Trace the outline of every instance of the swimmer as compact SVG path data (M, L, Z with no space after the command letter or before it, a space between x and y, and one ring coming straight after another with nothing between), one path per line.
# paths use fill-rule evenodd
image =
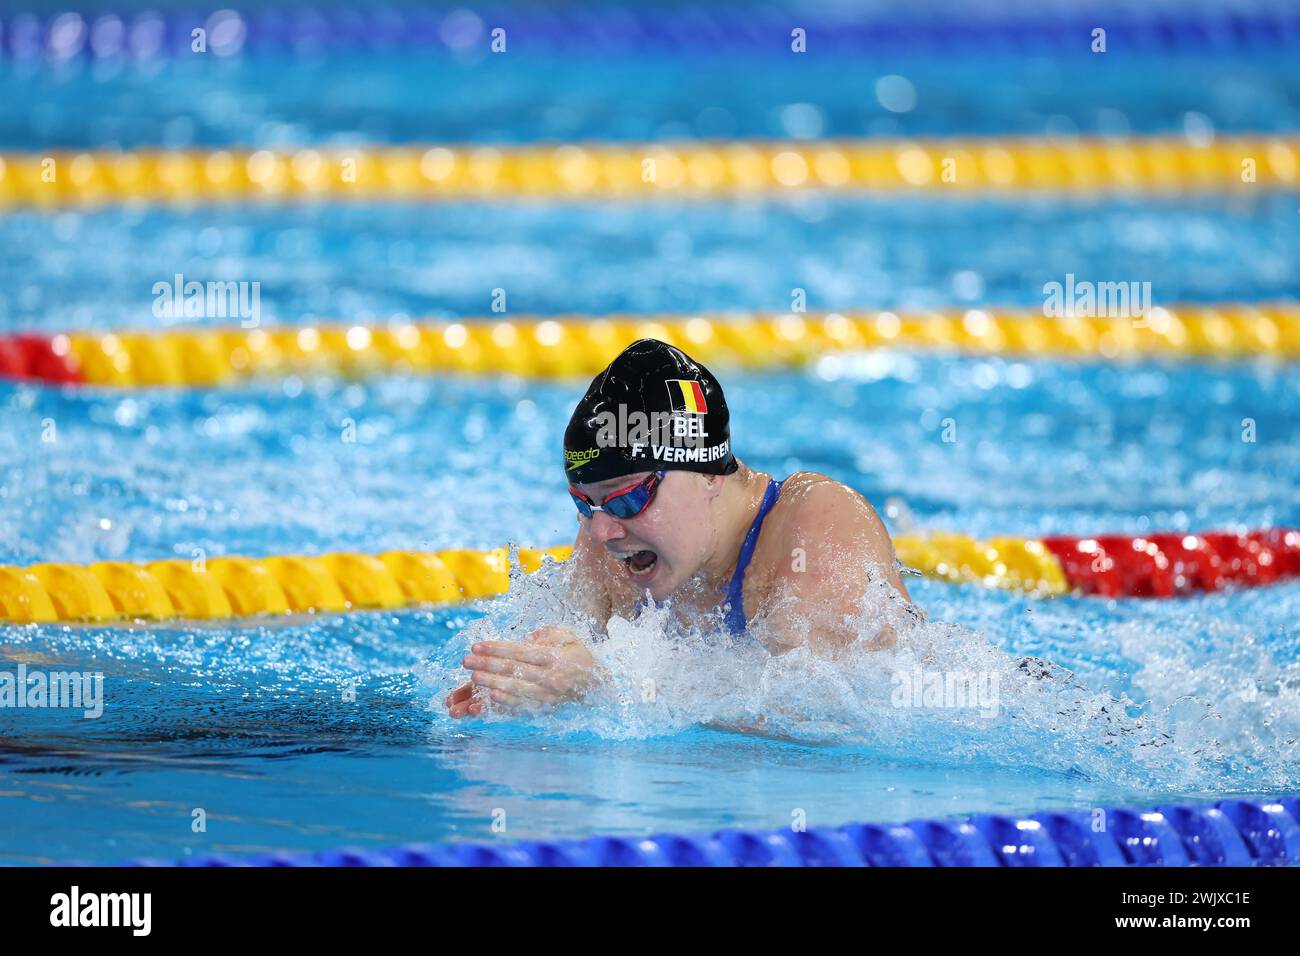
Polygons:
M819 473L797 472L781 480L746 466L731 450L728 408L716 377L680 350L658 340L644 339L631 345L595 378L573 413L564 437L565 472L579 524L571 562L572 599L591 617L597 634L614 615L632 619L647 600L667 604L683 623L717 624L736 637L754 631L774 656L806 643L817 653L833 654L857 642L873 650L891 646L897 638L888 626L863 643L855 626L872 576L882 577L910 604L890 537L872 506L856 491ZM452 717L479 715L487 698L509 710L537 709L580 698L602 673L590 650L572 630L552 625L532 632L523 642L485 641L475 643L462 663L473 675L444 700Z

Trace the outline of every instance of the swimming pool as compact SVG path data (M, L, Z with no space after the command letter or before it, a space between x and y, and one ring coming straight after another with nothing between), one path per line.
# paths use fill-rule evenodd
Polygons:
M785 826L801 812L810 825L1220 799L1300 790L1300 581L1164 601L1051 598L917 578L907 583L931 618L911 635L953 666L1001 677L999 713L901 713L888 702L891 672L911 670L917 657L852 659L842 667L671 638L651 615L621 629L604 652L619 673L615 698L537 718L452 722L438 705L472 636L556 614L552 567L490 604L241 621L0 625L0 666L104 673L105 708L97 720L57 709L0 710L0 862L19 864L254 853ZM1044 284L1066 277L1149 282L1157 304L1294 301L1300 225L1294 188L1165 194L797 194L615 202L570 199L65 205L17 205L0 220L0 331L51 333L228 324L229 318L154 319L152 286L173 276L258 281L267 328L338 318L362 326L418 317L490 317L493 289L508 291L508 317L789 310L795 288L818 310L1041 307ZM498 143L772 137L1132 134L1294 131L1300 73L1292 56L1167 53L1167 63L1118 57L1081 71L1075 54L952 58L918 49L869 63L846 54L808 69L747 49L708 59L669 49L632 58L519 56L495 73L488 58L341 49L308 55L250 51L216 61L93 58L0 60L0 96L22 104L0 126L0 150L273 147L442 139ZM59 387L0 378L0 564L557 545L572 541L574 513L555 481L561 429L585 379L390 373L364 379L290 374L203 388ZM1119 362L873 349L786 369L717 368L732 405L734 446L747 464L776 474L820 470L864 492L897 531L953 530L988 538L1300 526L1300 373L1288 362L1149 359ZM705 725L774 713L772 737L728 733ZM635 691L647 677L677 689L646 702ZM1041 679L1019 665L1028 656L1059 665Z

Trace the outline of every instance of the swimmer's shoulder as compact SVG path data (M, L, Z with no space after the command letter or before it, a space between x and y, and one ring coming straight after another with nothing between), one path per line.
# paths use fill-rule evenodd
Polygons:
M892 542L880 518L865 497L850 487L823 474L805 471L793 473L783 482L778 499L765 521L755 557L771 574L764 577L774 577L779 569L792 564L800 549L805 557L825 552L846 553L848 549L868 560L892 563L894 559Z
M769 516L769 520L775 520L779 526L800 530L806 533L816 533L837 529L850 530L842 527L846 521L852 528L863 523L879 520L869 502L859 492L840 482L818 472L802 471L793 473L784 480L778 499Z
M870 567L884 568L885 577L907 600L911 599L898 573L893 542L870 501L850 487L816 471L796 471L781 484L781 493L768 515L754 555L754 563L762 568L754 583L755 598L760 593L771 595L781 582L809 584L815 580L840 579L837 568L856 575ZM750 593L746 582L746 601Z
M857 493L821 473L802 471L793 473L783 480L778 498L766 517L755 549L754 564L758 567L767 568L790 562L792 549L806 547L809 538L831 529L849 507L851 497Z

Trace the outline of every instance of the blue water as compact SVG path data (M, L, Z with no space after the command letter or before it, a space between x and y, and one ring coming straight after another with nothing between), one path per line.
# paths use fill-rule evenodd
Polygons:
M447 378L268 382L211 392L60 390L1 382L0 560L14 563L175 556L345 550L546 545L571 541L577 518L562 486L558 449L569 410L587 383ZM803 372L725 374L735 446L747 463L779 475L798 469L820 470L856 487L878 504L900 497L922 525L990 535L1080 534L1300 523L1300 374L1275 366L1148 364L1122 367L878 353L828 361ZM1256 420L1256 442L1241 441L1244 418ZM941 440L946 418L955 421L956 443ZM40 440L50 421L55 441ZM356 441L342 440L351 421Z
M661 669L679 680L676 695L656 707L616 700L535 720L449 721L436 706L471 635L553 612L552 576L490 606L170 627L0 626L0 668L102 671L107 705L97 721L60 711L0 710L0 863L19 863L504 837L490 828L504 810L507 838L785 825L801 809L810 823L1158 801L1300 788L1300 584L1167 602L1044 599L915 579L908 586L932 621L909 635L950 663L1003 673L1003 713L995 720L909 716L881 704L879 662L848 660L840 672L708 645L677 647L651 620L620 628L614 645L628 687ZM1174 200L805 196L780 202L435 204L13 211L0 218L0 331L154 327L152 284L172 278L259 280L267 324L486 314L493 288L507 289L510 315L787 309L797 287L813 309L1038 306L1046 281L1150 281L1156 302L1297 299L1298 196L1263 194ZM424 141L1023 132L1045 134L1296 129L1300 68L1278 57L1054 59L1050 57L784 61L601 57L478 59L400 55L128 65L0 62L0 144L16 149ZM448 377L253 381L217 391L62 389L0 381L0 562L553 544L572 538L574 514L561 486L557 450L566 414L586 383ZM1115 366L889 353L836 357L795 372L720 372L732 407L734 446L747 463L778 475L813 468L853 485L889 514L890 527L1016 535L1300 524L1300 371L1294 365L1148 362ZM780 740L710 729L707 722L780 709ZM902 113L883 108L876 82L891 73L908 77L917 102ZM1037 682L1015 668L1029 654L1061 668ZM1242 442L1242 420L1254 420L1257 442ZM944 419L956 422L957 442L941 441ZM193 810L206 812L207 832L191 830Z
M534 140L614 140L1026 134L1066 138L1087 134L1249 132L1294 130L1300 122L1300 64L1284 52L1242 54L1213 59L1117 50L1103 55L1035 52L999 59L993 76L987 60L972 54L936 59L888 53L839 57L682 54L649 61L595 48L581 56L534 52L519 44L514 52L465 59L423 54L342 54L323 59L248 58L232 60L196 57L143 63L74 61L55 68L0 61L0 98L26 107L0 116L0 147L29 148L244 146L269 147L380 142L524 142ZM912 90L892 97L880 83L885 77L902 77Z
M1023 750L1012 727L983 728L954 745L941 727L900 739L867 721L846 742L819 732L785 743L663 722L651 713L619 729L617 714L586 730L532 723L454 724L436 709L468 639L457 634L479 609L351 615L283 625L140 628L0 627L0 662L105 673L105 716L86 722L60 712L1 711L4 815L13 825L0 857L14 862L76 857L91 859L445 838L491 838L492 811L505 809L512 837L779 824L800 807L816 822L1150 800L1295 786L1299 585L1173 602L1045 600L916 580L912 592L934 619L969 628L969 641L1046 658L1070 669L1089 690L1143 702L1155 725L1095 754L1086 730L1033 726L1037 752ZM123 558L565 542L575 527L554 454L565 412L582 384L392 378L364 383L323 381L245 386L216 393L79 391L1 385L0 560ZM861 489L879 505L897 498L921 526L1010 534L1300 523L1300 377L1290 368L1174 365L1118 368L879 354L796 373L727 375L737 449L753 465L781 474L798 467L822 470ZM1148 767L1131 763L1180 720L1199 724L1230 759L1194 760L1191 746ZM1239 420L1257 415L1259 442L1240 442ZM958 421L958 443L940 442L938 416ZM193 808L209 813L207 835L189 831ZM818 420L781 414L815 400ZM358 441L342 442L339 423L355 418ZM38 441L45 419L58 423L55 443ZM1277 713L1243 701L1248 685ZM843 702L828 698L825 710L844 721ZM819 685L795 684L815 702Z
M142 631L49 627L5 630L2 656L38 667L102 670L109 703L101 719L87 722L57 711L14 712L5 716L2 799L7 833L0 856L5 862L181 856L213 849L232 852L445 839L493 839L493 813L505 809L509 837L781 825L802 808L812 823L1143 802L1294 784L1295 691L1277 691L1279 675L1296 656L1295 614L1300 587L1164 605L1067 600L1045 603L994 592L914 581L913 594L938 617L965 624L1013 654L1037 653L1070 668L1090 687L1118 694L1144 683L1162 710L1190 692L1216 704L1218 717L1190 707L1182 720L1212 724L1217 738L1243 748L1265 712L1287 728L1234 767L1203 778L1178 778L1180 764L1156 764L1146 781L1129 776L1130 753L1040 730L1041 753L1001 753L1008 730L981 730L961 752L917 758L931 734L867 742L786 742L698 728L628 739L509 723L455 724L425 708L434 691L412 674L429 657L451 659L457 632L473 611L360 614L295 625ZM1258 707L1235 703L1246 674L1263 681ZM1088 769L1071 769L1075 750L1099 752ZM207 813L207 833L191 832L193 810Z
M1147 281L1153 302L1296 299L1300 294L1294 251L1300 247L1300 199L1288 193L1196 197L1177 202L1151 199L1070 200L1048 197L977 199L833 197L815 194L781 202L433 204L199 208L184 211L132 209L9 213L0 232L0 323L11 329L155 328L153 285L182 272L186 279L258 281L263 323L296 324L311 320L383 323L397 317L490 316L495 289L504 290L507 315L791 309L793 289L802 289L809 309L970 307L976 305L1042 307L1044 284L1066 280Z

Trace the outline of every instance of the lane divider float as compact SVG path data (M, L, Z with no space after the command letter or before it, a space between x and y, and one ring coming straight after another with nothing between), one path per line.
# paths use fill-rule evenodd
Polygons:
M199 562L173 559L144 563L110 561L88 564L40 563L25 567L0 566L0 618L19 623L64 621L109 622L121 620L222 619L305 612L392 609L418 605L438 605L495 596L508 590L510 559L507 548L488 550L455 549L436 552L392 551L379 554L335 553L320 556L222 557ZM568 546L549 550L518 549L518 563L526 572L538 569L545 553L561 561L572 552Z
M40 563L29 566L0 566L0 620L16 623L71 621L105 623L127 620L216 619L449 604L493 597L508 590L511 560L508 548L486 550L390 551L378 554L334 553L320 556L220 557L197 564L180 558L152 562ZM1270 529L1248 532L1177 533L1121 536L977 539L957 534L898 535L894 541L901 564L929 577L1048 596L1076 593L1106 597L1171 597L1232 587L1251 587L1300 576L1300 530ZM538 570L546 556L562 562L571 555L570 545L546 549L518 549L518 566L527 572Z
M252 150L163 150L0 153L0 205L46 208L128 202L193 203L367 199L413 200L447 198L726 196L805 190L968 192L974 190L1124 191L1165 193L1294 188L1300 181L1300 135L1224 136L1206 144L1176 137L1088 138L1054 141L1031 137L894 140L755 141L618 144L601 143L482 146L373 145L348 149Z
M774 830L731 829L705 834L661 833L649 836L598 836L577 840L480 843L415 844L390 848L344 848L315 852L278 852L259 855L201 854L179 860L137 859L124 865L224 867L239 866L453 867L480 866L535 867L599 866L714 867L748 866L903 867L1283 866L1300 864L1300 794L1222 800L1213 804L1166 804L1143 808L1113 807L1084 810L1046 810L1022 817L990 814L889 823L855 823L793 831L788 825ZM1106 827L1096 827L1099 811Z
M1170 597L1269 584L1283 578L1300 577L1300 530L1276 528L1245 532L1173 532L1139 535L1051 536L1040 539L1005 537L982 540L958 534L895 535L894 543L900 563L922 574L956 583L974 583L1046 596L1074 593L1104 597Z
M333 324L246 330L237 328L181 328L159 331L0 336L0 377L121 387L153 386L211 387L246 378L328 373L357 377L394 373L512 374L536 379L594 375L627 345L641 337L659 338L685 349L710 365L755 369L793 367L836 353L888 348L988 355L1113 360L1152 358L1227 360L1260 357L1281 361L1300 360L1300 302L1157 306L1141 317L1046 317L1041 309L951 310L920 313L885 311L727 315L618 315L592 319L576 317L425 321L379 326Z

